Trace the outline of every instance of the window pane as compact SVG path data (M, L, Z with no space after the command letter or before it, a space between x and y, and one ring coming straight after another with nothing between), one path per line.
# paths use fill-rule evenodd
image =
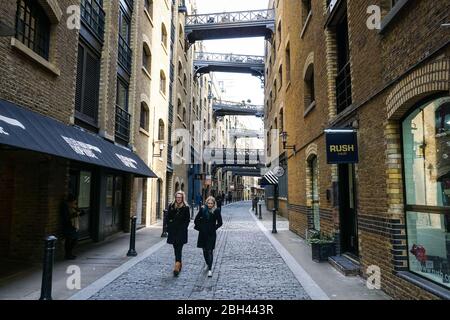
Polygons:
M109 176L107 177L106 190L106 207L109 208L113 207L113 182L114 184L113 176Z
M450 206L450 102L450 98L446 97L432 101L414 112L403 122L403 136L404 158L406 192L407 204L412 205L443 206Z
M91 181L91 173L89 172L81 171L80 174L80 184L79 189L78 204L79 208L88 208L90 207L90 203Z
M450 288L450 214L433 214L414 212L407 212L409 266L411 271L447 287Z

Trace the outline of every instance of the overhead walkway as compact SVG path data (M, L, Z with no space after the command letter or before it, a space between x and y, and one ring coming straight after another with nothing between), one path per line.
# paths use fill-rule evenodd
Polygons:
M259 10L232 12L213 13L207 14L190 15L186 17L185 30L186 38L191 44L197 41L207 40L236 38L257 37L264 37L269 40L275 31L275 9L266 10Z
M239 115L242 116L251 116L264 117L264 106L255 105L219 100L221 101L214 101L212 106L215 116Z
M265 60L264 56L244 55L218 53L200 52L195 52L194 57L194 70L196 75L206 74L212 72L246 73L264 79L264 72Z

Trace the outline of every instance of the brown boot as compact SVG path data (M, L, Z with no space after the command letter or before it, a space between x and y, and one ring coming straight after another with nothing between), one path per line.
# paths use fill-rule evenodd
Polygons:
M180 262L180 273L182 269L182 262Z
M175 265L173 273L174 273L174 276L178 276L179 273L181 269L180 262L176 262Z

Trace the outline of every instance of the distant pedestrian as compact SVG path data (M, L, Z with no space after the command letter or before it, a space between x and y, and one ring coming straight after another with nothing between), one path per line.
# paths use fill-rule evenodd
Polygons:
M220 228L223 224L220 210L216 207L216 200L212 197L208 197L206 201L206 206L202 206L199 211L194 221L195 229L199 231L197 246L198 248L202 248L204 257L208 270L208 277L212 277L213 251L215 249L216 239L216 230Z
M223 201L223 197L222 199L220 192L216 198L217 207L220 211L221 210Z
M69 194L66 199L62 204L60 210L61 219L62 223L63 234L65 239L65 259L72 260L77 257L73 254L73 250L78 242L79 234L80 223L79 218L85 213L80 211L77 205L77 199L73 194Z
M175 195L175 200L170 204L168 211L168 219L167 228L168 234L167 243L173 245L175 256L175 266L173 272L174 276L178 276L182 268L182 251L183 247L188 241L188 228L190 221L190 210L185 198L185 193L182 191L178 191Z

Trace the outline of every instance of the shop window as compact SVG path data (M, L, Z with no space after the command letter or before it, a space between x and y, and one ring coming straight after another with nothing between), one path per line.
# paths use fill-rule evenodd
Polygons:
M47 60L49 59L49 49L50 27L50 22L44 11L37 1L25 0L19 0L17 3L16 28L16 33L15 37L32 50Z
M402 126L403 134L403 144L404 178L406 198L406 216L408 243L409 267L410 271L450 289L450 97L444 97L423 104L412 112L403 122Z

